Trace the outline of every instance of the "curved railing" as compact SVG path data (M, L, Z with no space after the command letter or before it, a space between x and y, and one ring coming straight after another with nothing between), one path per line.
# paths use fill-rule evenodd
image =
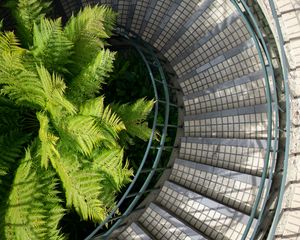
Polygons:
M232 0L232 2L242 17L245 23L250 34L251 34L255 44L262 67L264 73L265 85L265 89L267 101L267 114L268 118L267 135L267 145L266 152L264 160L264 166L258 191L254 204L251 211L250 217L247 224L241 239L242 240L248 239L249 231L252 225L257 212L260 205L262 206L260 213L259 218L256 224L253 232L250 237L250 240L254 238L259 227L261 218L262 218L261 213L263 213L266 202L268 198L271 186L272 179L275 166L274 161L269 171L269 180L267 185L265 185L267 178L271 153L272 149L272 139L274 139L273 150L277 148L276 144L278 137L278 132L275 127L274 136L272 136L272 116L275 112L275 126L277 126L278 122L278 105L277 101L276 86L273 90L273 94L271 94L270 81L268 68L270 70L273 82L275 82L274 71L271 59L262 34L254 17L250 9L247 5L244 0ZM267 62L266 62L264 57L266 57Z
M267 111L268 121L266 154L264 160L264 166L258 191L249 219L241 240L249 239L253 240L256 236L263 220L272 185L273 174L274 175L279 142L279 130L285 131L286 137L285 142L284 165L280 188L274 217L270 231L268 235L268 240L273 239L278 221L283 199L284 190L287 172L289 149L290 125L290 109L287 68L287 62L283 46L283 39L273 1L269 0L278 35L278 39L277 43L280 54L281 66L284 79L284 84L286 124L285 128L280 130L279 119L279 111L284 112L279 106L277 98L277 84L274 72L274 68L266 41L255 17L245 0L231 0L231 1L242 17L255 44L264 73L265 83L265 89L267 101ZM152 129L152 134L150 139L144 156L133 180L122 197L113 210L109 215L85 240L89 240L108 224L111 227L105 232L101 236L104 240L111 234L134 209L143 194L152 191L149 184L157 169L164 146L169 124L169 110L170 106L178 107L174 104L170 104L169 97L168 85L161 65L159 60L151 47L144 42L135 34L122 28L118 28L118 34L128 39L130 44L137 50L145 64L148 71L153 86L156 102L154 112L154 119ZM154 133L158 129L157 116L160 104L163 104L165 109L165 115L159 147L154 146ZM143 169L150 149L154 147L158 150L151 169ZM139 191L135 193L130 193L142 172L148 172L148 175ZM120 207L129 197L133 199L123 214L117 217L117 211ZM158 83L162 85L164 96L163 100L158 94L157 87ZM254 229L250 236L249 231L259 211L258 219ZM159 80L153 73L154 67L160 74Z
M154 111L154 118L152 128L152 133L143 157L132 181L114 208L103 222L88 236L84 239L87 240L92 239L95 235L107 225L109 225L109 229L103 233L100 234L101 239L106 239L111 233L115 229L119 226L122 222L134 209L143 195L152 191L153 190L149 184L156 172L164 170L166 166L158 169L158 165L160 161L162 153L166 148L169 148L173 146L165 146L165 142L167 134L168 127L174 127L174 125L169 125L169 115L170 107L177 107L177 104L170 103L168 86L164 72L159 60L151 47L144 42L134 33L122 27L117 27L116 34L127 40L127 44L131 45L139 54L144 63L149 75L153 87L155 104ZM156 149L157 151L151 168L146 169L145 166L146 161L148 161L149 153L151 149ZM137 192L131 193L133 189L136 191L135 187L138 180L142 173L148 173L148 176L143 178L143 184ZM158 124L158 112L162 105L163 106L164 114L164 124ZM121 215L118 215L118 210L124 203L128 204L128 200L131 203ZM158 146L154 139L157 131L161 128L159 145ZM160 92L163 92L162 96L160 96ZM164 91L157 91L162 89Z
M276 208L272 224L267 239L270 240L274 239L276 228L278 224L281 211L286 182L288 166L289 153L290 141L290 96L289 92L288 73L288 63L284 48L284 44L283 35L281 29L273 0L269 0L269 4L272 12L272 14L275 24L277 36L276 37L278 38L276 42L279 53L281 64L281 69L283 76L284 88L286 109L285 114L286 127L285 128L285 144L284 159L282 172L282 176L276 206Z
M254 240L262 223L264 216L268 199L269 199L276 162L279 138L279 131L286 131L284 164L283 175L280 187L276 211L268 237L269 240L273 239L276 227L278 222L283 196L287 170L290 128L289 116L290 112L288 87L286 67L287 67L287 63L283 47L282 34L280 28L273 1L269 0L269 1L276 24L277 30L279 37L278 47L280 51L280 58L282 66L282 70L284 77L285 98L286 105L285 109L286 119L286 125L284 129L281 129L279 123L279 111L284 112L279 106L277 98L277 87L281 85L276 80L271 56L267 46L267 43L260 29L259 24L256 19L250 8L247 4L245 0L231 0L243 18L252 37L256 46L264 72L266 85L266 93L268 108L268 128L267 149L264 163L264 167L260 185L248 223L241 239L243 240L248 239ZM259 206L262 206L253 232L249 237L249 231L251 227ZM272 155L272 164L269 170L268 177L268 183L265 187L265 182L267 178L267 170L269 166L270 155ZM270 80L269 75L270 73L273 84L272 91L270 88ZM274 114L274 121L272 121L272 114ZM274 128L272 132L272 124L274 124ZM272 147L270 146L273 141Z

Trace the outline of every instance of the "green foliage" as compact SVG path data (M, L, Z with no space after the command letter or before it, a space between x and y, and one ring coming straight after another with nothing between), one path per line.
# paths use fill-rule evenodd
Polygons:
M136 137L145 141L149 139L152 131L149 127L148 129L148 124L146 121L147 117L154 105L154 101L147 101L144 99L140 99L132 104L123 104L121 105L117 104L113 105L113 110L119 115L123 122L127 130L122 132L122 138L121 140L126 142L133 145L133 138Z
M56 230L60 220L64 213L64 211L57 196L57 192L56 187L58 180L55 176L55 172L42 169L37 162L37 160L31 156L30 150L27 150L25 157L21 162L16 172L9 197L6 203L7 210L5 214L5 221L1 223L1 232L4 232L4 238L9 239L59 239L63 239L62 235Z
M6 3L6 6L10 8L12 13L15 18L17 25L17 30L19 38L23 41L24 46L29 47L32 43L32 36L34 23L38 23L42 19L46 16L45 15L51 4L49 1L41 0L11 0Z
M84 68L81 71L74 80L70 83L69 90L69 96L74 102L79 103L90 98L94 98L101 88L101 84L103 84L106 77L108 77L110 72L112 72L113 68L114 53L113 53L108 50L103 49L98 51L99 52L91 62Z
M35 58L36 61L44 64L46 68L52 71L59 73L66 73L67 71L66 66L70 61L70 57L72 53L73 44L67 37L62 28L61 19L52 20L46 19L41 19L39 24L34 23L33 32L33 44L31 52Z
M79 74L82 69L86 68L90 64L91 64L98 54L99 51L102 50L105 44L105 40L111 36L111 32L113 28L115 23L116 15L111 9L105 6L97 6L93 8L89 6L87 6L76 15L77 16L72 15L66 26L64 30L68 39L74 44L74 49L72 57L73 61L69 68L73 76Z
M115 205L115 198L124 185L130 182L133 172L129 167L129 161L124 159L124 150L133 138L148 139L151 132L146 123L146 118L155 102L142 99L132 104L106 105L103 96L97 97L100 93L102 86L112 72L115 53L105 49L106 39L110 37L115 23L116 15L110 8L98 6L85 8L75 15L62 27L61 19L51 20L44 17L50 3L39 0L20 0L7 2L16 20L18 37L12 32L0 32L0 194L0 239L65 239L60 230L60 221L67 211L76 211L82 220L90 220L94 222L101 222Z

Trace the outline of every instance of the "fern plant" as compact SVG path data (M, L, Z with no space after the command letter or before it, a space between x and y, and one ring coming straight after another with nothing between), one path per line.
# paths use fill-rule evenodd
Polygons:
M138 137L145 140L152 134L145 121L152 107L154 102L143 99L131 104L109 106L104 104L104 97L101 92L101 86L112 71L115 53L105 48L107 39L111 36L115 21L116 15L110 8L101 6L87 7L71 17L64 27L60 19L50 19L45 17L50 3L40 0L9 1L6 5L11 8L16 21L16 32L6 31L0 33L0 174L0 239L64 239L65 237L60 230L60 221L66 212L73 210L84 220L91 220L95 222L101 222L115 205L115 199L117 194L125 184L129 182L133 173L124 157L124 149L130 142L131 137Z

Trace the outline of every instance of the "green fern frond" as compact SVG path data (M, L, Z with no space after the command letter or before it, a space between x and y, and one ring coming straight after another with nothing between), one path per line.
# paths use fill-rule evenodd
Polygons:
M18 40L14 34L13 32L6 32L2 33L1 31L0 36L0 84L9 84L9 83L14 81L15 77L19 72L24 70L24 66L22 64L22 58L25 52L25 49L22 49Z
M24 52L25 51L24 49L20 47L20 43L19 41L13 32L7 31L9 32L1 32L0 35L0 52L1 54L5 52L10 53L15 53L21 56Z
M31 155L30 150L27 150L25 158L21 162L16 172L10 195L7 202L5 214L5 221L1 221L0 225L1 231L5 233L5 238L21 240L26 239L47 239L60 240L64 238L57 229L59 221L64 213L64 209L61 207L59 199L57 197L57 189L56 191L57 180L54 172L49 170L45 171L39 167L37 159L32 158ZM50 217L50 214L55 214L55 216Z
M98 51L98 53L94 59L92 59L90 63L84 68L81 71L76 78L71 81L69 85L69 91L68 96L75 102L82 102L87 99L94 98L101 88L101 84L105 83L105 78L109 77L109 73L113 71L113 64L115 53L108 50L103 49Z
M70 58L72 51L73 44L65 35L62 28L61 18L55 20L41 19L39 24L34 24L33 31L33 44L31 52L35 58L37 62L41 62L49 71L54 71L58 73L63 73L68 71L65 67L66 64L70 63Z
M118 116L118 115L113 112L112 111L110 106L104 106L104 98L103 96L88 100L81 105L79 109L79 114L86 116L90 116L95 117L95 119L98 123L98 125L105 124L105 125L110 127L113 131L117 133L120 131L125 129L125 126L121 120Z
M98 128L93 117L80 115L70 117L66 118L62 124L62 128L60 131L60 136L64 143L72 146L77 149L77 151L87 156L89 156L94 148L102 141L106 140L104 135L102 133Z
M70 41L74 44L73 54L72 58L75 64L70 65L70 70L74 77L86 66L92 62L95 58L100 50L104 47L104 42L106 38L110 37L112 29L115 23L116 15L111 9L105 6L96 6L92 7L88 6L82 10L75 16L73 15L67 23L65 28L65 32ZM106 20L110 20L110 22L106 22Z
M39 121L40 125L39 134L40 143L41 143L39 148L38 151L38 155L40 156L41 160L41 166L47 169L49 160L50 159L54 157L59 159L59 153L56 148L57 141L60 139L57 137L49 131L49 120L47 116L45 114L41 113L37 113L37 117Z
M123 149L119 148L108 149L106 148L102 148L94 151L92 157L92 165L94 169L100 172L102 176L101 185L106 187L102 187L102 192L101 199L104 204L109 208L113 208L115 204L115 198L117 194L121 189L124 185L130 182L133 175L133 170L128 168L128 163L127 161L123 167L123 161L124 153Z
M132 104L113 105L112 108L117 114L120 117L126 128L126 132L124 131L122 135L123 140L127 142L127 143L131 143L131 137L137 137L145 141L149 139L152 131L147 125L146 119L152 108L155 102L153 100L147 101L143 98L138 100Z
M12 78L10 83L2 87L1 94L2 94L7 96L17 104L24 106L28 106L34 108L41 108L43 109L46 105L46 101L43 89L40 81L34 73L26 71L22 71L17 74L13 80Z
M39 66L41 67L37 67L37 70L44 94L46 102L46 106L45 109L46 109L51 113L54 118L58 112L57 108L63 107L68 113L73 114L77 111L76 110L75 106L64 97L64 93L66 88L66 86L62 78L59 76L53 73L52 76L50 74L44 66Z
M17 24L17 31L21 40L22 40L23 44L28 47L32 44L32 32L34 23L38 23L41 19L45 17L45 15L49 8L51 4L51 2L43 0L11 0L6 3L6 6L10 8L15 19Z
M85 220L92 220L95 222L99 222L103 220L106 216L107 212L100 199L101 193L101 187L100 183L101 179L101 175L92 169L93 168L82 169L82 165L79 163L77 154L66 150L65 145L63 148L59 148L61 158L59 159L52 158L51 160L52 164L59 176L63 184L65 190L66 200L67 207L74 207L77 213Z
M126 128L120 118L111 110L110 106L104 106L104 97L99 97L94 99L90 99L80 106L79 110L79 114L84 116L88 116L93 118L98 130L103 135L102 145L109 147L115 147L118 145L117 141L119 137L118 133Z
M4 201L6 195L10 186L11 177L13 176L19 160L23 157L24 153L23 150L23 146L29 139L29 135L23 133L16 130L7 130L5 134L0 135L0 168L2 173L0 177L0 206L2 205L1 202Z
M109 175L110 175L113 180L113 184L110 186L113 187L115 191L119 191L123 185L129 182L130 182L130 177L134 175L132 169L128 169L128 162L126 161L124 167L123 164L124 150L120 148L108 149L107 149L101 148L103 149L96 150L96 151L93 156L93 168L99 170L104 171Z

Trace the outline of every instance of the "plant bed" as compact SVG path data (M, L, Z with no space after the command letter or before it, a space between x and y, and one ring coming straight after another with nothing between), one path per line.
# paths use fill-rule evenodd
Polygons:
M106 80L114 82L114 75L108 80L112 72L115 53L109 50L106 43L113 29L116 16L108 7L87 7L72 17L63 26L60 19L51 20L45 17L50 4L44 1L34 1L21 0L7 2L6 7L10 8L14 21L15 31L2 31L0 35L0 84L1 89L0 106L1 119L0 128L0 201L1 205L0 224L0 239L7 239L79 239L96 224L102 221L115 205L117 195L130 180L133 172L126 158L131 156L133 169L138 165L138 157L129 147L139 139L147 140L151 132L147 125L146 118L155 102L143 99L134 101L130 95L131 104L121 93L104 96L109 91L104 84ZM75 226L82 231L73 232Z

